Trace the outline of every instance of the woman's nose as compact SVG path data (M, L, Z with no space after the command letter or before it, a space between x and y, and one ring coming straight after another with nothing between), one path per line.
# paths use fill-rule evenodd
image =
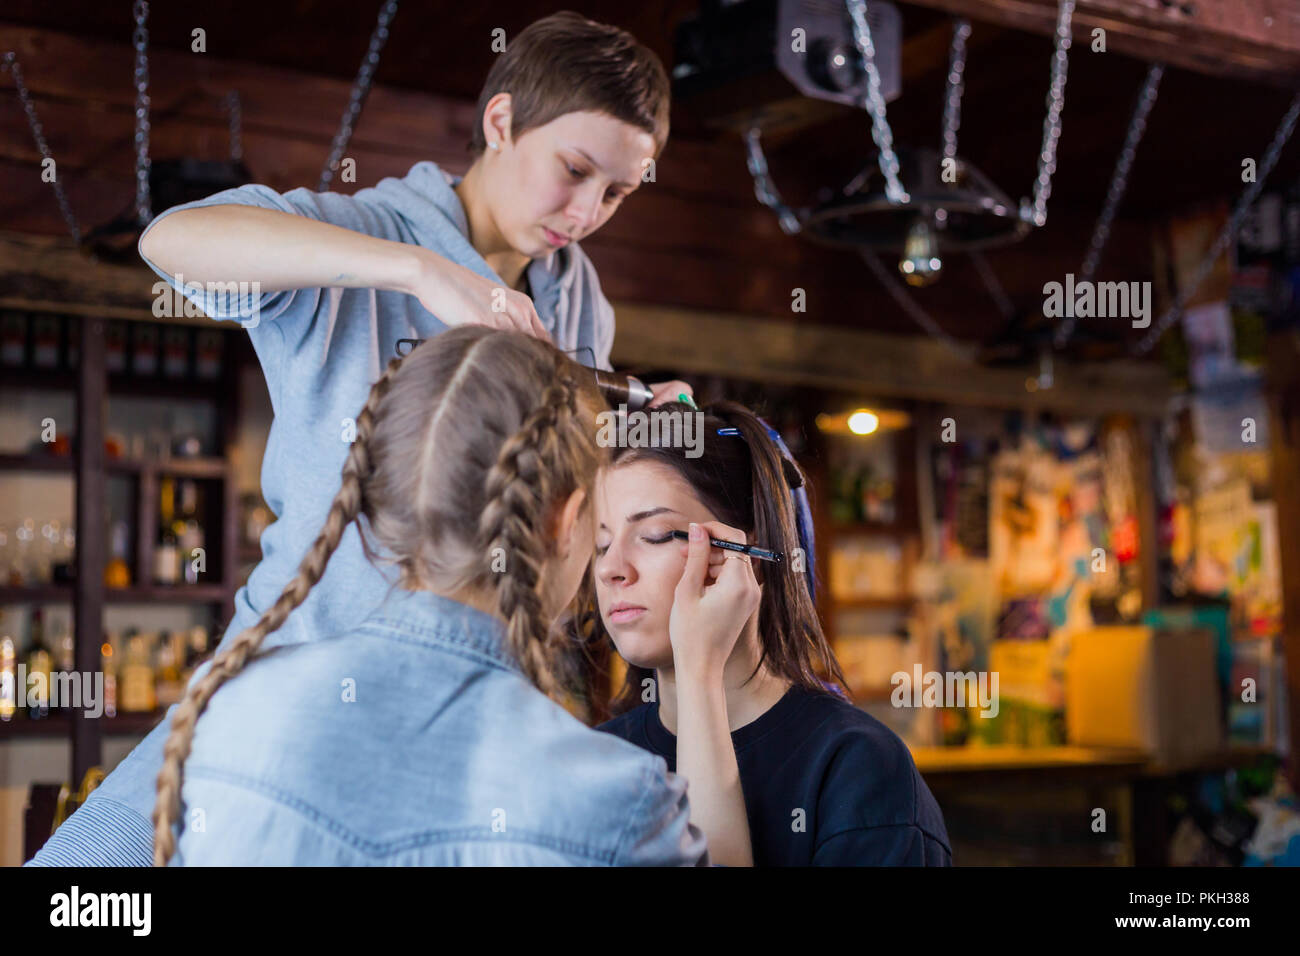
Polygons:
M581 189L576 191L566 213L574 226L574 232L579 235L586 235L596 224L599 217L602 192L598 184L594 184L596 189Z
M619 547L612 542L604 554L598 557L596 561L596 573L601 582L607 584L630 581L634 576L634 570L626 561Z

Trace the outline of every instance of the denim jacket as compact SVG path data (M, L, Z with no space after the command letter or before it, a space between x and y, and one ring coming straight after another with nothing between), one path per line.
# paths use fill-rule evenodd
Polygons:
M396 591L356 629L338 637L272 648L217 690L198 722L182 788L183 814L175 865L709 865L705 838L689 821L685 779L667 772L664 760L611 735L590 729L529 684L507 649L502 622L482 612L433 593ZM114 828L112 798L78 829L83 839L140 843L131 826ZM85 862L46 848L46 863ZM61 831L92 806L90 802L66 821Z

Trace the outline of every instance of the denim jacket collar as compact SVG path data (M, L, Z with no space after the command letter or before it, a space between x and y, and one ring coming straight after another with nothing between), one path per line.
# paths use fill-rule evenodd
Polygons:
M523 673L508 645L505 623L492 615L450 598L425 590L412 591L394 587L388 596L368 618L365 624L399 632L423 640L456 645L477 651L510 670Z

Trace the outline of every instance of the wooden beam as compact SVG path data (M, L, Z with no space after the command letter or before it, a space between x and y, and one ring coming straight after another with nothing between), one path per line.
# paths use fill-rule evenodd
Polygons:
M1082 413L1130 412L1145 417L1160 415L1170 390L1162 369L1149 363L1117 361L1087 366L1056 364L1054 388L1029 394L1025 388L1028 369L987 368L961 361L939 342L925 337L876 333L740 313L665 307L614 300L618 326L613 358L623 366L678 369L684 373L713 373L770 382L848 389L885 397L904 397L1000 407L1056 409ZM152 287L158 278L143 265L119 265L97 262L71 247L70 240L0 233L0 307L44 309L62 312L152 320ZM209 325L211 319L196 317L179 320Z
M1107 51L1119 52L1149 62L1161 62L1203 74L1243 78L1290 88L1300 87L1300 15L1291 3L1280 0L1234 0L1164 3L1153 0L1079 0L1072 18L1073 41L1087 50L1094 28L1105 29ZM1058 10L1057 0L908 0L912 5L941 10L985 23L1050 36L1055 33Z
M622 367L674 370L682 374L713 374L783 384L848 390L875 397L916 399L995 407L1054 410L1083 415L1127 412L1146 419L1163 414L1172 389L1163 368L1151 363L1118 360L1088 366L1056 363L1053 388L1029 393L1026 388L1027 369L988 368L962 360L937 341L927 337L889 335L734 314L710 313L615 302L618 326L612 360Z

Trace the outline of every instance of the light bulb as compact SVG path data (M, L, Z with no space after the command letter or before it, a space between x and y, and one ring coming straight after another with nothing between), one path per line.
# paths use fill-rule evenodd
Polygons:
M908 285L921 286L927 285L937 279L942 269L942 263L938 253L937 242L926 216L921 215L914 220L907 233L902 257L899 262L899 269Z

